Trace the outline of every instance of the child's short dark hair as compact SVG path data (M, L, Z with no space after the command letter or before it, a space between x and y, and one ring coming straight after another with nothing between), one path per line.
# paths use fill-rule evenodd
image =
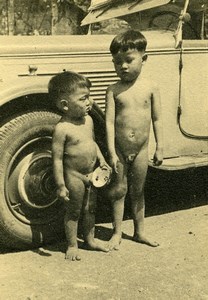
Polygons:
M112 41L110 47L110 51L112 55L114 55L118 53L120 51L124 51L124 52L130 49L136 49L139 51L144 51L146 50L147 42L146 38L144 36L141 32L133 30L129 30L117 35Z
M91 86L91 83L89 79L80 74L73 72L69 71L65 71L63 72L58 74L52 77L49 82L48 87L49 96L53 102L53 103L56 107L56 102L66 95L72 94L77 88L83 88L87 87L89 90Z

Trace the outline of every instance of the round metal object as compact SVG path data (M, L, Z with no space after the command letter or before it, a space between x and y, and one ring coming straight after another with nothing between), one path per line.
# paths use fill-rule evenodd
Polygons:
M97 167L94 171L92 177L92 182L95 187L102 187L109 183L110 181L111 171L108 167L104 166L105 167Z

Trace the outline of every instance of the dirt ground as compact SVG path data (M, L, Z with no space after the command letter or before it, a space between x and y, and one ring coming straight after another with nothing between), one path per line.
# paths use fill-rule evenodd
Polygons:
M207 283L208 273L208 242L207 238L208 218L208 204L199 207L153 216L146 218L146 233L160 243L160 247L152 248L141 244L137 244L129 239L132 232L132 220L125 220L123 224L123 240L119 251L107 253L87 251L81 248L82 261L78 262L69 262L64 259L65 242L61 242L46 247L28 251L8 253L1 253L0 258L0 300L43 300L47 299L54 300L64 299L91 300L116 300L151 299L156 300L179 299L184 300L188 299L203 300L208 299L208 287ZM105 236L106 240L111 234L111 223L97 224L96 231L99 238Z

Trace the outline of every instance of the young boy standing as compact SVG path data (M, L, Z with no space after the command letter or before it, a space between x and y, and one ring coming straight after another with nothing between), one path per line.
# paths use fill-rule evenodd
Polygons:
M153 163L158 166L163 162L163 147L162 124L160 97L158 88L156 84L144 78L141 73L143 65L148 57L145 53L147 43L146 39L139 31L129 30L115 37L110 46L110 50L113 57L113 61L116 72L120 80L107 89L106 100L106 124L107 140L110 159L110 163L114 171L114 180L112 181L111 190L109 191L113 206L114 226L114 234L109 242L110 250L114 249L118 250L122 234L122 224L124 209L124 202L128 187L131 199L132 214L134 225L133 241L146 244L155 247L159 244L150 240L145 236L144 231L145 202L144 197L144 188L148 165L148 147L150 127L152 121L156 144L156 149L153 160Z
M92 183L92 177L97 161L101 167L108 166L99 148L94 139L94 131L92 118L88 114L91 108L91 104L89 100L90 88L91 84L88 79L79 74L71 72L63 72L53 77L49 83L49 95L58 109L62 112L62 118L55 127L52 143L52 149L54 176L57 187L57 196L65 202L65 216L64 221L66 238L68 243L65 258L74 261L81 259L78 252L77 235L78 221L82 210L83 212L83 231L84 240L89 249L95 250L108 251L107 245L101 244L101 241L95 241L94 237L95 217L96 195L96 190Z

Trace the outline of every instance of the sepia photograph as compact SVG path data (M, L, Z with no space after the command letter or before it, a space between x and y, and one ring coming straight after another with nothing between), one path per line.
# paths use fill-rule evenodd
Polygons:
M0 0L0 300L208 300L208 113L208 0Z

